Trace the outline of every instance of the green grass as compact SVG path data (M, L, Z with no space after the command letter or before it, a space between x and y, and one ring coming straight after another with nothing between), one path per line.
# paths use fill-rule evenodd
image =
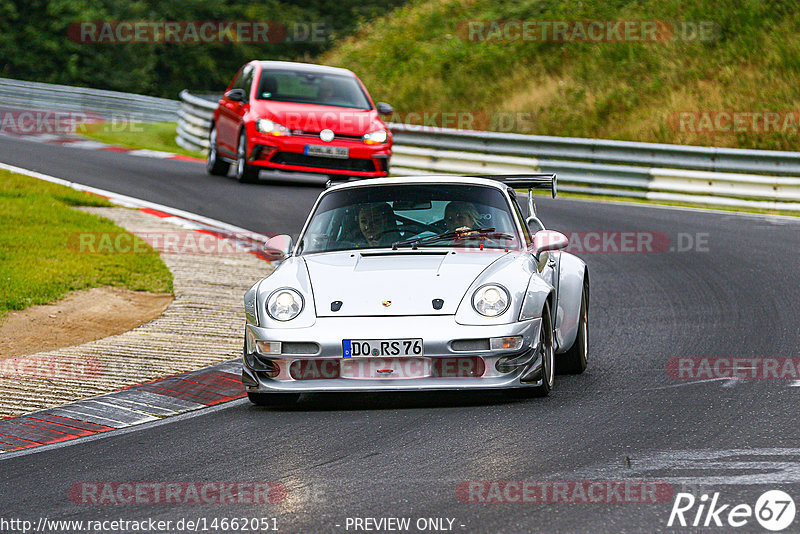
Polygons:
M201 152L187 150L181 147L175 142L177 123L169 122L151 123L131 122L120 125L116 125L109 123L88 123L79 127L77 133L89 138L102 142L134 149L145 149L175 153L188 156L199 157L205 157Z
M64 297L70 291L102 286L117 286L137 291L172 292L172 276L156 252L147 246L149 253L128 254L114 253L89 254L79 252L77 245L80 233L108 232L115 235L126 231L106 219L74 209L75 206L112 206L101 197L6 171L0 169L0 318L10 310L20 310L32 305L51 303Z
M700 0L688 3L680 0L621 0L570 2L555 0L413 0L367 25L318 58L318 62L350 68L362 78L375 99L392 103L401 121L408 112L451 112L471 114L474 128L524 133L728 147L797 150L800 133L800 84L796 83L800 75L800 11L793 0ZM709 22L712 32L707 40L670 39L657 42L559 42L511 40L469 41L466 28L469 21L615 21L619 20ZM794 112L795 122L780 131L699 132L679 127L678 113L687 111Z

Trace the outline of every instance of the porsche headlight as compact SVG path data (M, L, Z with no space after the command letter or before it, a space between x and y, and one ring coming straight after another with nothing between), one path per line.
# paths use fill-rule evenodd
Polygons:
M287 136L291 134L289 129L286 127L268 119L263 118L256 121L256 128L259 132L273 135L278 136Z
M378 144L387 142L388 137L387 130L381 129L365 134L363 137L364 142L368 144Z
M288 321L293 319L299 315L303 308L304 304L302 296L295 290L287 288L283 288L274 291L267 299L266 308L269 316L278 321Z
M490 284L479 287L475 292L472 298L473 308L482 315L489 317L495 317L500 315L506 311L510 304L510 296L507 290L503 287L497 284Z

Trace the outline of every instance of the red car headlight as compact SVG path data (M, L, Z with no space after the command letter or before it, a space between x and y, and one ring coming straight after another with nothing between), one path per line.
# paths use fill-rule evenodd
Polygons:
M268 134L276 136L287 136L291 135L290 130L286 127L268 119L261 118L256 121L256 128L259 132Z
M365 134L363 137L363 141L367 144L378 144L387 142L388 136L387 132L385 129L381 129Z

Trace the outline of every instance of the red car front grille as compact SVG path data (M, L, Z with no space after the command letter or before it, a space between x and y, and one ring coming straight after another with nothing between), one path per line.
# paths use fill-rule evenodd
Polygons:
M299 153L289 152L276 152L270 161L277 164L289 165L327 169L363 172L375 172L377 169L375 163L370 159L357 158L343 159L328 158L315 156L311 156Z
M299 130L292 130L292 135L304 137L311 137L319 139L320 132L307 131ZM351 135L339 134L335 133L335 139L342 139L346 140L359 141L359 142L363 140L362 136L356 135Z

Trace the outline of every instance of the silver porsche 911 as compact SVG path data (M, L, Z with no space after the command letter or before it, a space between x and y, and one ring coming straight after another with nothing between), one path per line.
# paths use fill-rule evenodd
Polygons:
M275 236L266 247L279 250L284 259L272 273L248 290L244 299L246 319L243 379L250 401L258 405L292 404L302 392L504 389L514 396L545 396L553 389L555 372L582 373L587 364L589 281L587 266L578 257L563 251L569 243L563 234L545 229L536 213L532 189L547 189L556 194L556 175L548 174L503 176L433 176L369 179L331 185L319 196L294 246L289 236ZM528 217L526 221L518 205L515 189L528 189Z

